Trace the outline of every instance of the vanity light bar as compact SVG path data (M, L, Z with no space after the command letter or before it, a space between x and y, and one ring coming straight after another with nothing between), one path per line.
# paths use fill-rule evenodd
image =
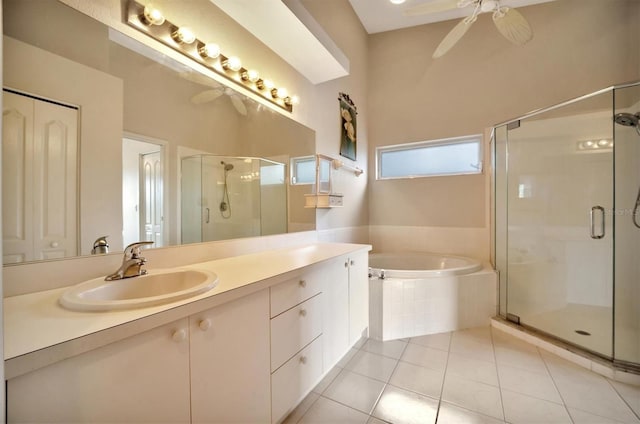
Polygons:
M198 39L194 33L186 27L180 27L167 20L158 9L147 7L132 0L128 2L127 22L130 26L146 34L156 40L170 47L238 85L248 89L262 98L290 112L293 112L293 105L299 102L298 97L289 95L286 89L277 86L267 79L262 79L256 70L244 68L238 57L223 55L216 44L206 43Z

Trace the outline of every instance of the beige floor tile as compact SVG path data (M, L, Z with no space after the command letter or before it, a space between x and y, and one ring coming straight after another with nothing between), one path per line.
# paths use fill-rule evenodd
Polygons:
M407 346L407 342L397 340L387 341L384 342L370 339L363 345L362 350L395 359L399 359Z
M351 371L385 382L387 382L391 376L398 362L398 360L361 350L348 362L345 368Z
M498 386L498 376L495 362L477 360L451 351L449 355L446 371L448 375L454 375L459 377L466 378L479 382L496 386Z
M500 380L500 387L511 391L540 399L562 404L563 402L551 378L548 374L537 373L522 369L500 364L498 366L498 372Z
M634 410L637 415L640 415L640 386L631 385L610 380L609 382L630 407Z
M372 415L385 421L396 424L422 424L435 423L438 406L438 400L391 386L387 386L384 391Z
M572 408L568 408L569 413L572 419L574 424L621 424L621 422L592 414L588 412L583 411Z
M447 351L449 350L449 348L451 337L451 333L448 332L444 333L440 333L431 335L427 335L416 337L410 338L410 343L412 343L431 348Z
M397 387L435 398L439 398L441 394L444 376L444 372L433 370L401 361L396 368L389 382L388 383Z
M342 423L365 424L368 420L368 415L329 399L320 397L298 423L311 424L331 424Z
M502 420L504 419L501 401L500 389L497 387L450 375L446 375L442 398L443 400L464 408Z
M517 345L499 345L495 347L495 354L497 365L506 365L526 370L543 374L548 374L548 372L544 362L540 354L537 349L533 349L523 348Z
M299 422L299 421L310 408L319 398L319 394L312 392L303 399L303 400L286 418L281 424L295 424Z
M438 414L437 423L440 424L496 424L505 423L503 421L474 412L454 405L446 402L441 402Z
M313 392L320 394L322 394L339 374L342 370L342 368L336 366L330 370L324 378L313 388Z
M446 351L420 346L415 344L409 343L404 352L401 361L407 362L427 368L443 371L446 366L448 354Z
M527 423L536 424L557 424L566 423L571 424L572 421L564 405L560 405L555 403L512 392L506 390L502 390L502 396L506 421L513 424Z
M385 386L385 383L344 369L334 380L324 392L323 396L358 410L369 415L381 393Z

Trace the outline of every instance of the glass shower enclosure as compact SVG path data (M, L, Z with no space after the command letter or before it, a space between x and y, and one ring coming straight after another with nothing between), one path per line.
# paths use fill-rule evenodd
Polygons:
M640 200L640 81L608 88L525 116L496 126L493 133L493 209L494 239L493 260L500 276L499 297L499 313L505 318L626 367L637 368L640 361L640 213L637 209Z
M287 200L286 165L262 158L203 155L184 157L181 161L181 243L193 243L286 233L287 229Z

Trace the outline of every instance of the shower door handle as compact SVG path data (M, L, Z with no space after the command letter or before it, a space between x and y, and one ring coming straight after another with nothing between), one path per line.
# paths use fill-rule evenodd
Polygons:
M210 223L210 210L209 208L205 208L206 214L205 223Z
M601 206L593 206L590 211L590 235L592 239L601 239L605 237L605 209ZM600 213L600 222L601 232L598 234L596 234L595 223L596 219L595 214L596 216L596 211Z

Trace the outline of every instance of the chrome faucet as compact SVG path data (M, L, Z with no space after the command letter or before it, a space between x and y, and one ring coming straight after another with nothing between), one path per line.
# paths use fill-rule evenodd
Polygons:
M106 281L116 280L144 275L148 272L141 267L147 262L144 257L140 256L141 252L141 246L148 245L155 243L152 241L142 241L128 245L125 250L122 264L118 270L114 273L105 277Z

